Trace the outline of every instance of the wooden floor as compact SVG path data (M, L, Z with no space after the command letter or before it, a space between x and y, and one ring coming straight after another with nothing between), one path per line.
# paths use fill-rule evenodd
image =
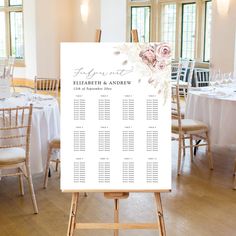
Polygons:
M165 222L168 236L236 236L236 191L232 191L233 176L234 154L236 157L236 151L224 150L214 150L213 156L214 160L214 171L209 171L207 161L205 156L204 149L200 149L193 163L191 163L188 151L185 159L182 176L176 177L177 147L173 142L172 154L173 160L172 165L173 173L172 180L173 180L171 193L162 194ZM43 175L41 174L33 177L37 201L39 208L39 215L33 215L33 209L26 184L25 185L25 197L18 196L18 179L13 177L3 178L0 182L0 236L50 236L62 236L66 235L71 196L60 191L58 174L53 172L53 176L49 180L48 189L43 189ZM144 222L155 221L155 207L152 194L131 194L130 199L121 201L121 221L128 222ZM80 198L79 215L80 222L99 222L103 221L112 222L113 218L113 206L112 201L104 199L102 194L93 194L91 192L87 198L83 197ZM158 235L156 231L148 231L121 231L120 236L154 236ZM88 231L77 231L76 235L85 236L109 236L114 234L110 231Z
M172 152L173 154L173 181L171 193L162 194L163 204L167 231L167 235L172 236L184 235L199 236L236 236L236 191L231 190L233 180L232 173L234 160L233 155L234 153L227 150L214 150L214 158L215 170L211 172L207 167L207 162L205 156L204 149L200 149L193 164L189 159L189 152L186 156L182 176L176 177L176 152L177 148L174 143ZM39 209L39 215L33 215L33 209L27 190L24 197L18 196L18 182L16 178L3 178L0 182L0 235L18 236L66 235L67 224L71 198L70 194L62 193L59 188L59 179L57 173L53 173L52 177L49 181L48 189L42 189L43 179L42 174L33 177ZM152 194L131 194L130 199L121 201L121 221L138 222L142 222L155 221L155 207ZM104 199L102 194L92 194L91 192L87 198L83 197L80 198L80 205L79 220L82 222L96 222L103 221L112 222L113 218L113 206L112 201ZM159 235L154 231L145 231L121 231L120 236L150 236ZM113 235L112 231L85 231L76 232L76 235L85 236L104 236Z

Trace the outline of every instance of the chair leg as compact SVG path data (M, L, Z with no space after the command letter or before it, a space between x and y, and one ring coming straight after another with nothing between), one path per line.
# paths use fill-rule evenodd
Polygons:
M184 136L182 140L183 144L182 142L183 148L183 156L187 155L186 154L185 145L185 140Z
M24 194L24 189L23 178L23 174L21 174L17 177L19 178L19 183L20 195L23 196ZM20 167L18 170L18 173L22 172L21 171Z
M209 137L208 132L206 132L206 136L207 146L207 153L209 165L209 167L212 171L213 169L213 162L212 157L211 146Z
M33 184L31 172L29 165L26 165L27 178L28 180L29 190L30 192L33 205L35 215L36 214L38 214L38 210L35 194Z
M234 173L234 182L233 189L236 190L236 158L235 160Z
M194 159L193 158L194 154L193 156L193 137L194 136L190 135L190 149L191 161L193 162Z
M61 178L61 173L60 164L60 160L58 158L57 162L59 175L59 178Z
M196 146L194 148L194 157L196 155L198 147ZM201 140L197 140L195 144L196 145L197 145L200 144Z
M182 137L180 134L179 136L178 151L178 161L177 170L177 174L180 175L181 171L181 165L182 151Z
M56 166L55 169L57 173L58 170L59 162L60 162L57 158L56 162Z
M51 154L52 149L50 145L49 145L48 149L48 153L47 158L45 171L44 182L44 188L47 188L48 179L49 171L50 164Z

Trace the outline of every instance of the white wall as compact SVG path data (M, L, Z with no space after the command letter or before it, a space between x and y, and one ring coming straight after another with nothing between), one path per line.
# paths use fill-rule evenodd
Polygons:
M102 41L105 42L125 42L126 40L126 15L127 11L126 6L126 0L101 0L101 21L102 37Z
M37 43L36 47L37 51L37 75L43 77L59 77L60 66L60 42L65 41L72 41L72 20L71 16L72 8L72 0L41 0L37 1L36 8L36 31Z
M94 42L95 40L95 35L96 29L100 29L100 20L101 16L100 5L100 0L73 0L73 13L72 11L73 17L73 23L74 21L73 28L73 41L78 42ZM82 4L88 4L89 7L88 18L87 22L83 22L81 19L80 6Z
M33 79L35 75L43 77L60 77L60 42L90 42L88 41L94 42L96 29L100 28L100 0L39 0L24 0L24 27L25 49L25 68L15 68L14 77L30 79ZM80 5L86 1L89 5L89 14L87 22L81 22Z
M211 67L214 71L219 69L223 72L233 72L235 67L236 60L235 55L235 43L236 21L236 0L231 0L228 14L225 16L223 16L218 13L216 1L213 1L213 10L212 33L212 38L211 43L212 41L211 52Z
M24 28L25 54L25 63L26 67L21 67L17 68L17 66L14 71L14 77L19 78L30 78L34 76L37 72L36 55L36 24L35 20L36 20L35 16L36 8L35 0L24 0Z

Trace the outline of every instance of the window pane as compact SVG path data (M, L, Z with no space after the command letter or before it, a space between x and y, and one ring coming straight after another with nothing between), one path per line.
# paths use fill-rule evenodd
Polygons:
M161 25L162 31L162 41L169 43L172 48L172 56L174 59L175 53L175 47L176 29L176 4L164 4L162 10L162 27Z
M206 7L205 24L205 33L204 50L204 61L209 61L210 59L210 51L211 35L211 28L212 12L212 2L208 1L210 2L206 2Z
M183 4L182 21L182 50L181 57L184 58L194 59L195 45L195 37L196 17L196 4L194 3L190 3L192 4Z
M11 55L19 59L23 58L23 36L23 25L22 12L11 12L10 15L11 39Z
M137 29L138 32L139 42L149 42L150 40L150 14L151 10L150 7L131 7L131 29Z
M22 5L22 0L10 0L10 6L18 6Z
M6 33L5 22L5 14L4 12L0 12L0 27L1 31L0 36L0 57L6 57L6 36L5 31Z
M0 7L3 6L4 6L4 0L0 0Z

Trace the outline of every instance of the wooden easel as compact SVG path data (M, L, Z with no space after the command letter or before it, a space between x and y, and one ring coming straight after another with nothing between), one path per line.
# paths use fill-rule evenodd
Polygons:
M101 29L97 29L96 31L95 38L95 42L101 42L101 33L102 33Z
M135 30L131 30L131 36L132 42L137 43L139 42L138 33L137 29L133 29Z
M155 229L159 231L159 236L166 236L165 226L161 199L160 192L154 192L155 201L157 206L156 215L157 213L157 223L119 223L119 200L123 199L127 199L129 196L129 192L114 192L104 193L105 198L114 200L114 223L77 223L76 220L78 209L78 201L80 193L78 192L73 192L72 195L71 207L70 212L67 236L73 236L76 229L99 229L114 230L114 236L119 236L119 229L125 230L142 229Z

